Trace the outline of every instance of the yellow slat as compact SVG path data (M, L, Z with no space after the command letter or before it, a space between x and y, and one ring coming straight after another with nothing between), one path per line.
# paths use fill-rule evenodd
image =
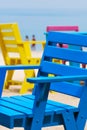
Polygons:
M4 40L4 44L17 44L17 41L15 40Z
M6 29L4 30L8 29L12 29L13 25L13 23L9 23L7 24L0 24L0 29ZM15 22L14 24L16 24Z
M8 47L5 49L9 52L19 52L17 47Z
M2 32L2 36L5 37L14 37L14 33L12 32Z
M43 41L29 41L29 44L45 44L47 42Z
M10 80L8 82L9 85L21 85L22 83L22 81Z

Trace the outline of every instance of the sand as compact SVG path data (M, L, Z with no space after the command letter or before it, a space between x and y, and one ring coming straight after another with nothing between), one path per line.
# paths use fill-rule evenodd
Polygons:
M49 96L50 99L55 99L53 100L59 101L63 103L66 103L71 105L76 106L78 105L79 99L69 96L63 95L65 94L55 93L50 93ZM8 90L4 90L2 96L8 96L15 95L19 95L19 91L21 86L10 86L10 89ZM43 130L64 130L63 126L59 126L57 127L43 128ZM18 80L18 78L22 80L24 77L23 72L20 72L20 73L20 77L17 77L17 73L19 73L19 72L16 72L14 78L16 77ZM3 57L2 56L0 52L0 64L3 65L4 65ZM4 127L0 126L0 130L10 130ZM14 130L25 130L22 128L14 128ZM38 57L39 56L43 55L41 53L37 53ZM85 129L86 130L87 130L87 125ZM36 55L35 53L34 55ZM29 91L28 93L30 93Z

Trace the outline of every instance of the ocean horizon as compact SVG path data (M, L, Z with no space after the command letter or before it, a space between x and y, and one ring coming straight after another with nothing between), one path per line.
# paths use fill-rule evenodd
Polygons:
M79 26L79 30L82 32L86 32L87 30L87 25L86 27L87 20L86 16L87 12L87 10L69 9L59 9L51 10L45 9L47 10L43 10L37 9L39 10L20 9L0 9L0 23L18 23L19 28L22 36L23 41L24 40L26 35L28 35L30 40L32 39L32 37L33 33L36 37L36 40L45 40L45 36L44 34L46 31L46 27L49 25L60 26L67 25L65 26L70 25L75 25Z

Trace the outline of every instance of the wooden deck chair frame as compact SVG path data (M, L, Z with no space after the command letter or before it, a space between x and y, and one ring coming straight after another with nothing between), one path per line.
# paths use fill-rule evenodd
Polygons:
M26 65L31 64L33 65L40 64L40 57L34 58L32 57L30 45L31 44L34 42L30 41L23 41L20 34L19 28L17 23L9 23L7 24L0 24L0 43L2 54L4 59L5 65L14 65L21 64ZM35 77L35 71L33 70L24 70L25 76L24 81L23 83L19 81L15 81L11 78L13 78L14 70L10 70L12 71L8 71L5 84L4 88L7 89L8 89L10 85L22 85L22 86L20 90L21 95L22 94L27 92L27 90L33 88L33 84L30 84L26 82L26 78L29 77ZM38 44L45 44L45 42L43 41L36 41L33 43ZM13 57L12 54L13 52L16 56L18 53L18 57ZM11 56L9 56L10 54L11 52Z
M2 95L3 86L6 70L23 69L39 69L38 76L34 78L28 78L27 81L33 83L35 83L35 87L34 92L32 95L23 95L7 97L1 97L0 100L0 124L11 129L11 128L18 127L24 127L24 130L36 130L34 129L40 130L43 128L41 127L56 126L63 125L65 130L84 130L87 118L87 70L82 68L78 68L77 66L70 66L61 64L57 64L51 61L54 57L55 58L77 62L82 63L87 63L87 52L84 52L80 50L72 50L68 48L67 49L55 47L56 43L60 43L64 44L73 45L83 46L87 47L87 36L78 34L77 35L73 34L56 32L49 32L47 38L45 49L43 55L40 66L0 66L0 95ZM51 89L64 94L79 98L79 103L77 107L70 105L66 104L52 100L48 100L48 96L50 88ZM71 81L75 81L78 80L84 80L85 83L84 86L77 84L72 83ZM55 74L55 77L48 77L48 73Z

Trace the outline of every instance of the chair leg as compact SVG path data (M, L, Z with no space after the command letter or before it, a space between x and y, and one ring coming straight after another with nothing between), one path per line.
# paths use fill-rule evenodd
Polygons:
M33 125L32 123L32 119L26 119L26 121L25 125L24 130L36 130L34 129L39 130L41 130L42 126L41 128L42 124L41 126L42 122L38 122L38 120L33 121Z
M79 116L77 122L77 124L78 130L84 130L84 129L86 122L86 117L85 119L83 115L81 116Z
M6 81L5 79L4 89L9 89L10 85L8 81L11 80L12 80L13 74L14 74L14 70L9 70L7 74Z
M32 123L31 130L36 130L34 129L40 130L41 130L41 129L43 125L44 116L45 112L46 105L48 96L50 85L49 83L45 84L41 84L43 83L39 84L38 85L36 90L36 92L37 90L34 104L33 111L33 118Z
M78 130L76 124L76 123L73 112L69 111L67 111L63 113L64 125L65 130Z
M34 70L28 70L26 71L25 69L24 73L25 71L25 78L23 82L22 86L20 90L20 94L24 94L25 93L29 90L27 89L33 89L34 85L35 84L29 83L25 80L30 77L35 77L35 73Z
M30 119L26 118L26 120L24 130L31 130L32 120L33 119Z

